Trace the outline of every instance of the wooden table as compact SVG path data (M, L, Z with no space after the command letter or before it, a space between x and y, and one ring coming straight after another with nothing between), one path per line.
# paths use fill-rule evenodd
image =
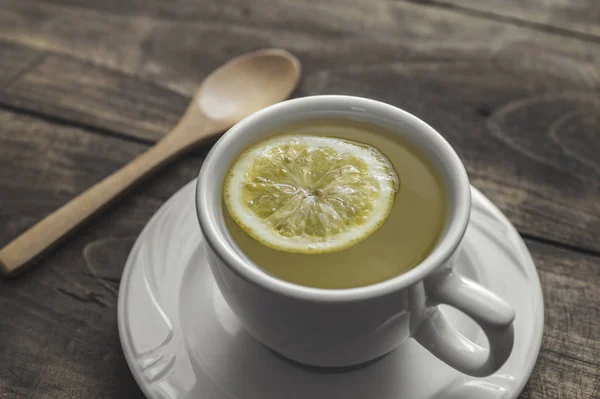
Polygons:
M472 181L504 211L525 239L536 263L544 292L546 309L544 339L537 366L521 398L600 398L600 4L595 0L564 1L553 0L444 0L418 1L321 0L145 0L0 0L0 246L5 244L48 213L151 146L176 122L202 78L232 56L263 47L287 47L303 62L304 78L296 96L330 93L359 95L382 100L406 109L428 121L448 138L465 162ZM208 146L172 164L128 195L17 280L0 280L0 398L142 398L123 358L116 328L117 288L127 253L148 219L168 197L197 174Z

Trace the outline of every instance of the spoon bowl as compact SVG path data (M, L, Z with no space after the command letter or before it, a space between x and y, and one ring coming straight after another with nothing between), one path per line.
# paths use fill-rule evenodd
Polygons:
M279 49L267 49L240 56L230 61L214 72L202 83L196 94L194 103L204 115L214 121L230 125L269 105L279 102L289 97L299 80L301 69L299 61L287 51Z

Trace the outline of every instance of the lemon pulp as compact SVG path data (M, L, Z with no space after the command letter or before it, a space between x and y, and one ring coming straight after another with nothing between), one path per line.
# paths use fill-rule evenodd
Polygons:
M364 144L344 139L316 136L279 136L262 142L244 151L236 160L228 172L225 182L224 192L225 204L234 221L249 235L266 246L283 251L302 253L327 253L347 248L365 239L381 226L389 214L399 185L399 178L388 160L379 150Z

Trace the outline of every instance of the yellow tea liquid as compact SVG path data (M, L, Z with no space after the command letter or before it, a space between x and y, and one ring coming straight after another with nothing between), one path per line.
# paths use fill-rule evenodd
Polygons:
M367 123L344 120L314 120L282 126L275 134L296 136L307 135L343 138L370 145L382 152L392 164L400 180L400 187L396 194L391 212L382 226L370 236L352 247L340 251L322 254L299 254L272 249L253 239L237 225L224 207L227 226L232 237L244 254L258 266L275 277L297 284L312 287L334 289L358 287L377 283L398 275L416 266L427 257L434 247L444 226L446 215L446 202L440 178L430 163L418 149L395 136L386 129Z

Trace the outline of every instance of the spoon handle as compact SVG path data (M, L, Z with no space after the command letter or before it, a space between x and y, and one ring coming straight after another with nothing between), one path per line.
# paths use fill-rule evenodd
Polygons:
M176 156L190 148L195 143L181 134L169 134L151 148L123 167L67 203L46 217L0 250L0 273L6 275L13 275L35 262L45 253L74 231L88 219L105 208L114 200L144 178Z

